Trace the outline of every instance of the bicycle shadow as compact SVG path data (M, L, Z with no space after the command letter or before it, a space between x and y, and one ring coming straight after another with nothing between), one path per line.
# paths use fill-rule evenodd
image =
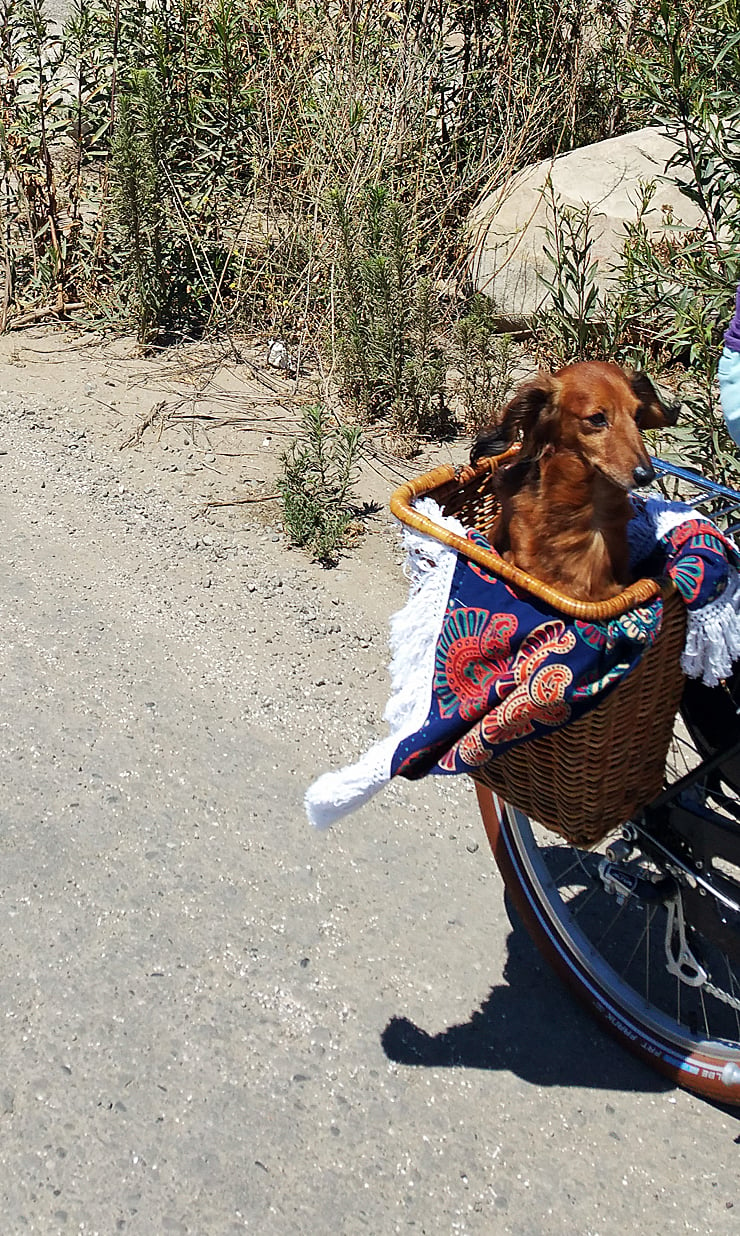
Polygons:
M508 953L503 975L506 984L494 987L480 1008L473 1011L468 1022L431 1034L403 1016L392 1017L380 1036L385 1056L397 1063L413 1066L507 1070L531 1083L543 1086L571 1086L662 1093L676 1087L631 1055L579 1005L539 955L513 909L507 906L512 929L507 941Z

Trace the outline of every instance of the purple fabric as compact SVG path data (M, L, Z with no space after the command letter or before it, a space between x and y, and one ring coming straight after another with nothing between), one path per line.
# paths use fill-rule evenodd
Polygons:
M732 320L724 335L724 340L726 347L732 351L740 353L740 285L736 292L736 297L735 312Z

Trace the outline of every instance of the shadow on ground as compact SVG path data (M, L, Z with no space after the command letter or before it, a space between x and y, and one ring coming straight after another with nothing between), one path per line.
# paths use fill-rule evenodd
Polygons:
M506 984L494 987L480 1009L473 1012L468 1022L432 1034L402 1016L391 1018L380 1039L387 1058L401 1064L431 1067L459 1067L509 1071L536 1085L572 1086L646 1092L665 1092L675 1087L622 1048L579 1005L541 959L514 911L509 910L513 930L507 941L508 954L503 976Z

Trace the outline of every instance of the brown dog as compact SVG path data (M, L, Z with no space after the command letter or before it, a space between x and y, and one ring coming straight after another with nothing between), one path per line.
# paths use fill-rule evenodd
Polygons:
M498 426L481 434L471 450L471 461L503 452L521 432L521 452L515 461L501 469L496 481L501 513L494 541L496 549L521 569L574 598L591 602L613 597L629 583L627 525L632 513L627 493L635 487L649 484L656 476L639 430L676 424L678 405L665 406L644 374L629 374L613 363L581 362L569 365L553 375L543 373L521 386L504 410Z

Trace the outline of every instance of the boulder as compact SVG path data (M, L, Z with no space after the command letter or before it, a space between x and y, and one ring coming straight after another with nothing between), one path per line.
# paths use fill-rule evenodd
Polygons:
M561 206L577 208L590 204L593 245L591 255L598 263L596 282L602 292L613 283L625 236L625 224L635 220L643 182L656 181L656 191L644 223L656 236L664 231L665 207L671 211L676 227L691 229L704 219L698 207L680 189L691 180L691 171L684 161L667 167L680 148L665 128L649 127L596 143L528 167L513 175L507 184L482 198L472 211L468 222L471 240L469 269L475 289L490 296L502 319L516 324L546 306L549 293L538 278L538 271L551 278L552 269L543 252L548 221L553 222L548 179Z

